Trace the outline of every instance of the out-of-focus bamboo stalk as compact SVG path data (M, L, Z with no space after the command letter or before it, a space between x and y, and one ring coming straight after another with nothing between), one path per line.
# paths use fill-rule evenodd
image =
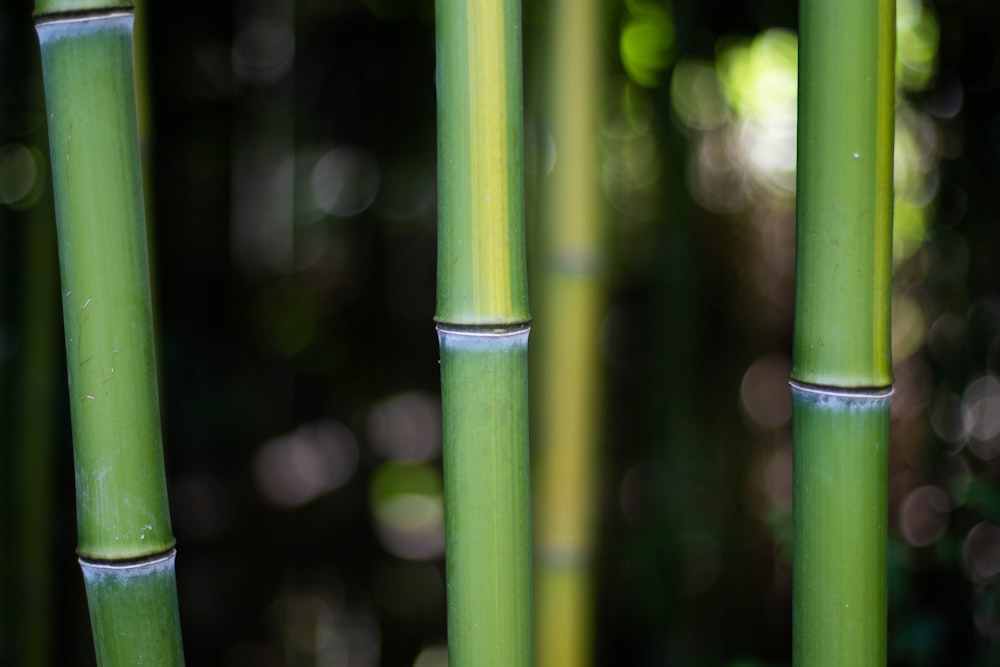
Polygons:
M54 515L55 445L57 373L58 317L58 288L55 229L50 199L46 198L34 204L26 213L22 258L24 271L20 339L17 427L12 444L16 454L14 485L18 511L14 518L16 542L12 546L16 559L17 583L16 664L27 667L51 664L54 645L53 610L53 526L50 518Z
M539 385L536 419L535 534L536 664L556 667L587 666L593 661L593 554L596 524L597 488L596 460L601 428L600 405L600 325L603 314L604 212L600 172L600 135L604 30L601 0L557 0L552 7L543 124L551 139L555 158L551 172L541 180L540 299L537 352Z

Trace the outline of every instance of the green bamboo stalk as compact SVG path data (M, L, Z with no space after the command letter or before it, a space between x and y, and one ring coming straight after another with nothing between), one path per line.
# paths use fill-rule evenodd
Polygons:
M16 665L50 665L53 651L53 528L52 524L55 463L56 400L59 374L57 360L58 322L56 242L51 200L43 198L26 211L25 237L22 243L25 273L21 314L17 432L12 444L16 453L14 497L20 510L14 518L17 585Z
M528 313L523 216L523 133L521 75L520 4L513 0L438 0L436 7L438 81L439 201L438 305L436 316L441 352L449 652L449 665L518 666L532 663L530 507L528 448L527 367Z
M19 245L19 329L16 358L18 376L11 402L14 406L14 436L10 441L13 458L10 486L13 490L12 500L17 510L10 522L14 532L9 543L14 563L11 571L16 573L13 601L15 611L11 663L26 667L51 665L54 652L54 590L53 525L56 430L59 421L57 396L60 373L58 359L58 270L53 206L45 186L47 165L39 152L34 174L36 198L18 214L22 236ZM43 108L41 89L36 83L40 70L37 46L29 29L30 3L19 7L16 25L24 25L24 41L17 40L21 53L31 57L16 59L22 67L27 63L19 89L27 107L40 114ZM43 122L21 139L40 151L47 151Z
M600 430L600 323L603 314L604 236L599 146L602 92L603 2L599 0L559 0L552 5L545 123L554 144L555 162L552 171L542 182L542 299L538 328L539 392L538 442L535 466L535 555L535 658L538 665L582 667L593 663L593 556L596 527L597 450Z
M886 656L886 615L887 463L889 413L892 378L890 336L894 32L894 2L800 0L796 304L792 375L794 458L794 505L793 660L798 667L885 665Z
M136 120L132 54L132 14L128 3L89 0L37 0L35 13L42 57L56 213L77 489L78 551L87 592L98 663L102 665L183 664L174 572L174 542L169 517L163 462L151 316L146 238Z

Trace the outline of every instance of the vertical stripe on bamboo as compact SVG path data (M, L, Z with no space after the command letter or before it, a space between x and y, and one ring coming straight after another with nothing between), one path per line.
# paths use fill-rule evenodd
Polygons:
M469 325L504 325L528 321L526 264L523 222L523 140L520 17L519 3L508 0L469 3L452 0L438 0L436 11L438 84L439 206L438 305L435 319L441 323Z

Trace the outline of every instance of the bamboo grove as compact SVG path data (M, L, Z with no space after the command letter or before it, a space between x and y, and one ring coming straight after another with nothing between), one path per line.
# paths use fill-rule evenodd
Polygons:
M374 0L349 11L326 3L283 3L282 30L227 36L224 49L194 47L189 61L166 62L165 30L152 22L159 76L194 77L185 90L207 106L238 107L242 88L282 93L281 121L284 161L273 167L289 215L282 267L239 267L237 230L205 231L196 242L151 254L141 161L149 157L135 114L152 100L137 98L133 7L128 0L35 0L34 24L40 49L55 221L35 225L21 260L5 248L0 260L31 267L17 298L34 303L57 291L62 311L76 503L77 553L98 665L177 665L204 660L188 632L209 605L196 597L186 621L184 512L237 487L254 502L218 502L237 519L205 542L260 524L260 545L251 536L226 553L225 573L270 606L226 637L234 656L311 656L317 665L388 615L410 632L405 648L383 654L384 664L440 665L425 657L447 643L447 665L584 667L625 656L634 662L689 659L706 643L683 629L719 621L706 663L809 666L883 665L895 660L889 616L894 532L889 425L902 393L893 378L893 174L898 86L895 0L800 0L780 36L797 61L796 151L782 205L795 281L785 296L781 384L791 417L766 429L719 398L739 380L722 365L758 354L757 332L721 315L754 288L707 294L753 274L749 258L730 272L717 266L742 242L754 253L757 229L735 231L740 209L692 211L702 158L734 189L751 178L728 152L740 127L721 52L754 47L713 34L717 62L705 58L704 36L726 23L686 2L575 0L436 0L420 10ZM30 424L57 420L29 398L33 382L60 377L46 336L18 333L16 375L5 370L6 292L0 294L0 370L27 394L3 387L3 434L18 442L0 499L0 568L24 572L25 586L2 581L0 660L22 655L28 667L55 659L52 561L65 558L36 517L57 513L57 433ZM210 452L184 441L165 453L227 470L175 484L165 467L151 282L179 274L176 252L202 242L225 247L209 264L222 281L250 285L225 307L234 330L256 328L252 345L234 341L222 365L238 366L259 348L271 355L223 389L174 388L168 364L165 391L217 397L194 429L242 443ZM359 436L343 449L344 482L295 507L256 501L258 443L327 412L341 414ZM411 383L441 405L433 453L396 460L374 445L371 404ZM752 446L790 452L787 514L748 525L743 492L781 467L740 446L740 434L771 429ZM371 498L381 468L390 464L432 469L425 496L398 492L399 533L388 536ZM364 104L351 94L412 73L427 108L383 108L353 134ZM773 595L764 619L748 619L745 600L725 600L747 542L778 554L752 554L744 578L771 567L775 581L746 587ZM337 42L362 23L397 37L419 25L424 39L377 56ZM300 480L334 467L330 442L296 442ZM426 208L397 215L386 202L398 165ZM59 286L49 285L36 258L49 240L58 245ZM231 120L224 114L184 146L191 156L210 156L209 137ZM410 296L425 290L420 331L406 328L415 305L393 295L402 275ZM439 522L439 543L423 534L420 556L391 550L391 539L409 539ZM55 336L54 313L26 309L21 326ZM429 157L426 188L403 156L422 142ZM417 125L411 145L379 133L386 119ZM225 157L207 158L194 171L254 153L235 132ZM330 54L316 56L319 27L342 20L351 26L329 39ZM155 197L167 244L177 189ZM227 163L232 190L271 192ZM260 579L259 557L288 568L282 578ZM195 356L192 335L170 349L174 357ZM705 94L679 109L682 83ZM426 597L425 615L406 609L406 597ZM630 654L630 640L670 627ZM283 634L262 650L248 634ZM431 68L401 62L423 48ZM153 82L161 103L174 91L162 78ZM218 422L247 416L239 436ZM404 567L425 577L422 589L400 574ZM715 114L700 127L681 115ZM41 591L28 609L18 590ZM294 613L313 604L311 626ZM219 217L205 216L197 224L215 230ZM746 637L766 625L772 639ZM266 401L250 395L270 382ZM25 538L7 551L7 534ZM976 596L993 589L974 579ZM295 339L284 348L267 337Z

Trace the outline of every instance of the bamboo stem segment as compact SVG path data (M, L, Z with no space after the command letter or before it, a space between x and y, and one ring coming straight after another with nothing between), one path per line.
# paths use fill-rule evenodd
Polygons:
M892 201L892 159L894 108L895 13L893 0L848 0L836 4L820 0L800 0L796 301L792 371L794 486L793 662L798 667L873 667L886 664L886 612L887 471L892 367L890 337Z
M600 368L599 339L601 309L600 280L598 276L547 276L545 313L550 315L541 328L540 392L543 408L536 433L535 538L536 664L585 666L593 663L594 627L593 575L597 520L598 443L600 431Z
M182 637L178 631L180 621L177 606L163 603L176 597L175 569L175 550L170 550L166 555L139 562L128 562L121 564L91 562L81 558L80 562L85 581L98 665L183 665Z
M523 215L523 143L520 3L512 0L438 0L436 9L438 91L439 202L438 302L435 320L444 324L496 326L518 325L529 320Z
M893 0L854 0L832 3L821 0L800 0L796 276L793 379L821 386L866 388L892 385L890 330L891 295L892 163L894 96L893 70L895 53Z
M448 602L449 664L477 666L531 665L531 581L528 441L526 392L528 331L526 327L495 335L451 330L439 325L442 377L447 586Z
M78 545L91 611L96 651L101 665L138 664L176 665L183 663L173 567L173 545L163 461L153 337L144 210L137 134L132 55L132 13L117 3L40 1L36 6L37 28L41 50L52 163L77 490Z
M126 106L119 101L133 99L131 56L131 14L117 13L104 16L39 23L51 147L70 387L70 402L77 466L80 556L98 560L133 559L163 552L173 547L163 468L155 376L139 158L136 141L134 103Z
M793 597L794 663L797 667L820 666L839 667L884 665L886 652L886 570L888 429L891 390L872 394L830 392L792 383L794 456L794 588Z

